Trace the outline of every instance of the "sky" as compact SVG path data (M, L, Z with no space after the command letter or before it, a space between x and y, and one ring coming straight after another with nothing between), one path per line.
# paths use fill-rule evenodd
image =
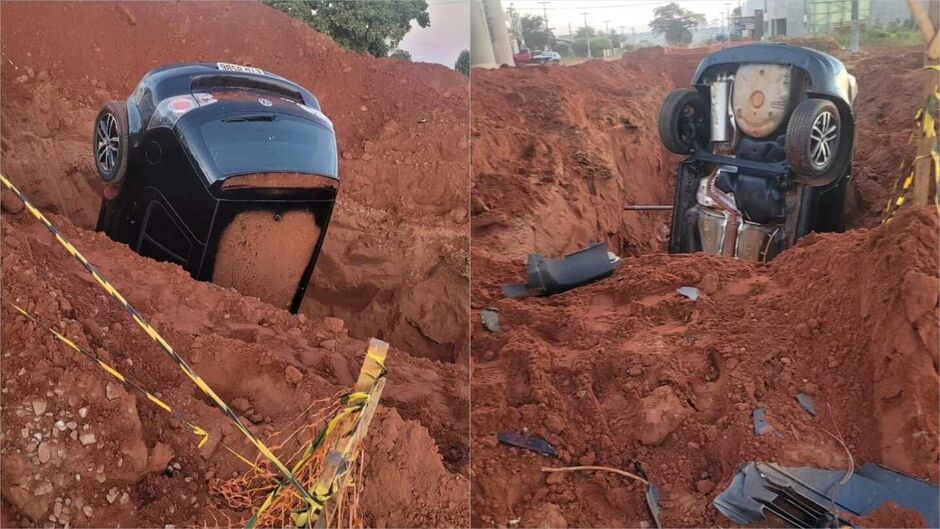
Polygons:
M504 9L513 8L523 14L542 15L547 11L548 23L556 35L569 35L569 23L573 32L584 25L585 11L588 25L606 31L608 24L611 30L620 31L622 26L625 33L630 34L634 29L638 34L649 31L648 24L653 18L653 9L671 3L667 0L549 0L545 2L544 9L540 0L502 0ZM709 25L717 26L723 22L725 14L744 2L736 0L677 0L681 7L705 15Z
M398 47L411 53L412 61L438 63L453 68L460 52L465 49L470 49L470 0L428 0L429 5L430 27L422 28L412 21L412 28L405 36Z
M596 28L605 30L608 26L615 31L621 29L629 35L634 29L638 33L647 32L655 8L669 3L669 0L546 0L543 11L542 0L502 0L503 9L513 8L523 14L542 15L547 12L548 20L556 35L568 34L569 23L572 31L584 25L585 16L581 14L587 12L587 23ZM460 52L465 49L470 49L470 0L429 0L430 27L421 28L413 20L412 27L398 46L411 53L413 61L439 63L452 68ZM683 8L704 14L709 24L717 26L722 23L724 14L743 2L738 0L677 0Z

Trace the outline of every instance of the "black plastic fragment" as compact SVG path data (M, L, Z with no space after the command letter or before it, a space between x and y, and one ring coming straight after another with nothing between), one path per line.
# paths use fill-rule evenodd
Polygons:
M555 449L544 439L536 435L530 435L507 431L498 433L498 438L499 442L516 447L531 450L546 456L553 457L557 456Z
M757 408L753 410L753 416L754 430L756 435L763 435L770 430L771 424L765 419L766 410L763 408Z
M506 284L501 287L506 297L517 298L532 295L546 296L563 292L584 285L611 275L621 261L610 258L607 243L599 242L558 259L547 258L539 254L530 254L528 260L526 284Z

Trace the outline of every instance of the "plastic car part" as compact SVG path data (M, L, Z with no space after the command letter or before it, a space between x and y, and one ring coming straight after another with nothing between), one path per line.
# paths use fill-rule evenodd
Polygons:
M785 145L788 162L798 181L813 186L826 185L837 179L844 168L841 137L839 111L835 104L828 100L811 98L804 101L797 106L792 115L787 128Z
M707 143L708 119L708 105L700 93L694 89L678 89L668 95L661 108L658 124L660 137L665 147L671 152L684 155L692 153L696 143Z
M611 275L620 261L615 255L612 259L606 243L599 242L559 259L550 259L538 254L530 254L528 258L528 283L503 285L504 294L512 298L517 298L532 294L545 296L563 292Z
M788 65L772 64L743 64L737 68L734 81L733 102L734 116L739 129L747 136L755 139L766 138L782 125L791 107L791 91L792 67Z
M547 441L541 437L536 435L529 435L516 432L507 431L498 433L497 438L499 442L515 447L527 449L549 457L557 457L557 453L552 445Z
M847 523L839 518L836 512L846 512L858 516L870 514L886 503L893 502L904 508L919 512L929 527L940 527L940 509L936 500L940 489L932 484L900 473L880 465L869 463L854 471L843 484L847 472L840 470L824 470L807 467L784 467L770 463L751 462L743 465L726 490L716 497L713 503L722 514L738 524L743 525L771 523L771 526L800 527L830 527Z
M92 146L96 169L103 182L117 186L127 174L129 133L128 128L128 112L126 103L119 101L107 101L96 116L92 138Z
M499 309L489 307L481 309L481 318L484 328L491 332L497 333L501 332L501 328L499 314Z

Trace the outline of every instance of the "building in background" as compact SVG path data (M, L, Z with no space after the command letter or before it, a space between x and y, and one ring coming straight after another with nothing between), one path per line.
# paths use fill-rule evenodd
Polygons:
M852 0L747 0L742 4L741 18L739 23L745 37L754 39L779 37L802 38L827 34L836 29L850 27L852 22ZM906 0L858 0L859 22L877 26L887 25L892 22L903 22L911 19L911 13ZM927 0L920 0L927 9Z

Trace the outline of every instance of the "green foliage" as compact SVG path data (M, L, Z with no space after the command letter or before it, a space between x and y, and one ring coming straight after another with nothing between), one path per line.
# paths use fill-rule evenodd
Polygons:
M572 49L576 57L588 57L588 43L590 43L591 57L596 58L602 55L601 50L611 47L611 41L607 37L601 36L596 36L590 39L584 38L576 39L572 44Z
M401 49L395 49L390 53L389 57L407 61L412 61L412 56L408 51Z
M597 32L593 27L589 26L585 26L577 29L575 33L575 38L581 39L588 38L596 36Z
M456 71L469 76L470 72L470 51L465 49L461 51L456 62L454 67Z
M692 39L692 29L706 22L705 15L684 9L674 2L654 9L654 18L649 24L650 29L657 34L663 35L669 44L689 44Z
M552 31L545 25L545 21L542 16L524 15L520 20L523 40L528 48L535 50L549 49L555 37Z
M556 41L552 48L552 50L558 53L565 58L572 56L572 51L571 44L567 42Z
M920 32L916 29L911 21L903 22L894 21L884 26L870 26L863 22L861 24L859 38L860 47L903 47L923 45L923 38ZM841 47L850 47L851 35L851 28L837 28L832 35Z
M427 0L375 0L365 1L343 0L262 0L265 4L285 12L303 21L317 31L327 34L343 47L359 52L366 52L377 57L385 57L402 39L410 29L411 20L416 20L420 27L428 27L430 23Z

